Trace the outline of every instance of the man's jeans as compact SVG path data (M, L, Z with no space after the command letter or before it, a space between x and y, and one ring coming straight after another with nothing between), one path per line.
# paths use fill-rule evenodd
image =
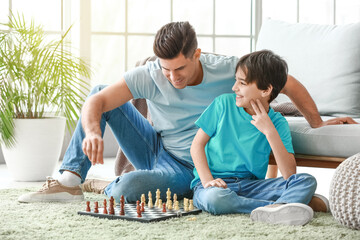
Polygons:
M260 180L254 179L247 179L229 178L223 179L227 184L228 187L225 189L217 187L204 188L199 180L198 184L194 188L194 205L198 208L216 215L220 214L241 213L249 213L256 208L272 204L281 203L301 203L308 204L315 192L317 183L315 178L308 174L294 174L285 181L282 177L278 178Z
M119 177L106 187L105 194L114 197L117 202L123 194L127 202L134 202L140 200L141 194L147 194L150 190L155 198L156 189L161 190L161 198L165 201L167 188L168 188L180 198L192 196L192 192L189 187L194 176L192 172L193 166L188 163L175 158L164 149L160 135L155 131L151 125L137 110L132 104L128 102L120 107L102 114L100 126L103 135L105 129L106 123L110 126L122 150L136 170L125 174ZM92 164L82 150L82 142L85 136L80 119L64 157L60 172L67 170L77 172L81 177L83 183ZM95 87L89 95L93 95L107 86L102 85Z

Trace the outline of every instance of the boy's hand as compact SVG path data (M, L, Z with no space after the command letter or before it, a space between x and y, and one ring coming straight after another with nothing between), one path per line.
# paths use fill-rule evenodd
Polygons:
M205 183L203 183L204 188L212 187L216 187L225 188L223 189L227 188L227 184L220 178L216 178L218 179L214 179Z
M255 127L265 135L266 135L270 132L275 129L275 127L272 122L265 109L259 99L256 99L256 102L252 100L250 102L252 107L255 112L255 115L252 116L253 120L251 122Z

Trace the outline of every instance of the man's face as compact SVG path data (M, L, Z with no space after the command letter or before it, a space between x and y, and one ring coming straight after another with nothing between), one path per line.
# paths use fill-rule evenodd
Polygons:
M182 89L187 86L196 85L200 83L202 79L202 72L201 65L199 61L200 53L199 48L192 57L187 58L181 53L176 57L172 59L160 59L160 63L162 68L162 71L164 75L174 87L178 89ZM198 73L201 72L201 74Z

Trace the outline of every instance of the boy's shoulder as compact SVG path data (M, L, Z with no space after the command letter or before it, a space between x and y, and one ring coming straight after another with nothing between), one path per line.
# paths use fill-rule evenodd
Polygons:
M219 101L230 101L234 99L235 99L236 95L235 93L226 93L222 94L215 98L216 99Z
M273 123L275 127L279 130L279 128L284 128L285 125L287 129L289 127L288 123L286 119L280 112L276 112L271 108L270 107L270 112L269 116Z
M219 105L233 105L235 104L236 94L234 93L225 93L220 95L214 99L214 102Z

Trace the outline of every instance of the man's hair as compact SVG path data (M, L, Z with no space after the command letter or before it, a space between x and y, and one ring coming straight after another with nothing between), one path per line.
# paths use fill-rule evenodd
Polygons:
M153 50L156 56L163 59L172 59L176 57L181 53L187 58L192 57L198 45L195 31L193 27L187 22L175 22L169 23L163 26L156 34L153 46Z
M276 98L285 85L287 80L288 68L287 63L279 56L275 54L269 50L262 50L248 54L241 57L236 67L236 71L240 68L246 76L245 82L250 83L255 82L258 89L265 90L271 85L273 88L270 96L269 103Z

